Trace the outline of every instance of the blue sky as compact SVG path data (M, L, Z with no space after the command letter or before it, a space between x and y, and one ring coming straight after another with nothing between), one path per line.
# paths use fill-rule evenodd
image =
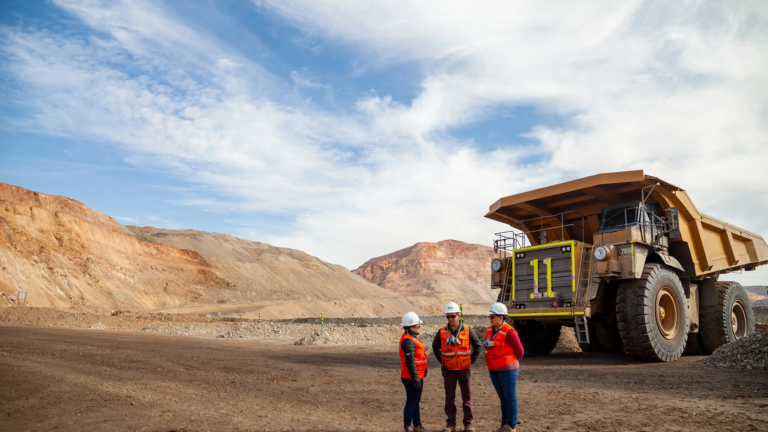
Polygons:
M453 239L486 244L503 227L482 217L488 206L501 196L599 172L639 169L685 187L702 211L765 235L768 189L762 173L768 158L768 90L763 76L768 65L766 11L756 2L666 4L662 2L584 2L544 7L535 2L490 2L471 7L463 2L231 1L168 2L57 0L2 2L0 14L0 181L47 193L70 196L124 223L215 231L302 250L353 269L368 259L423 241ZM761 269L742 281L768 279Z

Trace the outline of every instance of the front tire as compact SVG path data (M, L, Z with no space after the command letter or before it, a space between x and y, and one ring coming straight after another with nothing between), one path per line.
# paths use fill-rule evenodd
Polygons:
M688 333L688 318L686 297L680 279L668 266L655 263L645 264L641 279L622 281L619 286L617 300L617 321L625 352L641 360L666 362L677 360L682 354L686 345Z
M715 287L717 305L713 307L700 308L700 329L701 341L705 352L709 354L722 345L755 333L755 323L753 313L749 299L743 287L738 282L716 282Z
M558 324L545 324L535 321L523 321L515 320L513 325L517 331L526 356L536 357L537 356L546 356L554 349L559 340L562 326Z

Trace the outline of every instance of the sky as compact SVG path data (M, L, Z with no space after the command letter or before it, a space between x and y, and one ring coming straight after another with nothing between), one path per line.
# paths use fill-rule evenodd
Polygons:
M221 232L282 247L295 248L353 269L370 259L417 243L453 239L492 246L493 234L506 227L483 217L492 203L504 196L597 173L639 169L685 188L700 211L765 236L768 232L768 8L763 1L603 1L559 2L359 1L263 0L197 1L3 0L0 11L0 181L46 193L70 196L124 224ZM748 285L768 283L768 268L725 277Z

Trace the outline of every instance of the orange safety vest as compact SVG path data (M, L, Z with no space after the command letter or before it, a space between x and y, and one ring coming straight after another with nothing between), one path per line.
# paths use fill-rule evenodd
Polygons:
M442 356L442 362L446 369L451 370L463 370L471 368L471 356L469 336L469 330L465 327L456 335L460 345L447 345L447 341L452 334L447 325L440 329L441 346Z
M406 333L402 335L399 345L399 353L401 361L401 378L412 379L406 365L404 350L402 350L402 342L406 339L410 339L414 341L416 347L415 354L415 361L419 379L423 379L426 373L428 358L426 353L425 346L421 340Z
M506 343L506 336L509 331L516 331L511 325L504 323L499 330L496 335L492 337L493 346L487 347L485 356L486 364L489 370L494 370L502 368L515 362L518 360L515 355L512 347ZM493 334L493 326L489 326L485 335L486 340L490 339Z

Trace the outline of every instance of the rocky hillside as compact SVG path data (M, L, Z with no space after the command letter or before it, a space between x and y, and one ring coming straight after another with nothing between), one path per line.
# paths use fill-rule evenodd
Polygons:
M765 284L761 286L744 286L751 303L754 306L764 306L768 305L768 297Z
M368 261L353 272L371 282L401 295L411 296L418 295L438 298L441 302L456 301L470 306L475 313L485 313L489 304L496 300L497 293L490 290L490 262L495 256L493 248L474 244L469 244L454 240L446 240L436 243L418 243L410 247Z
M329 316L397 316L409 310L427 314L437 308L423 298L406 299L368 282L340 266L326 263L301 251L278 248L225 235L193 231L166 230L122 226L113 219L66 197L52 196L0 183L0 291L6 299L13 300L17 291L27 291L29 305L101 312L117 309L142 310L175 308L174 312L238 312L245 316L262 311L265 318L283 318L315 316L322 310Z

